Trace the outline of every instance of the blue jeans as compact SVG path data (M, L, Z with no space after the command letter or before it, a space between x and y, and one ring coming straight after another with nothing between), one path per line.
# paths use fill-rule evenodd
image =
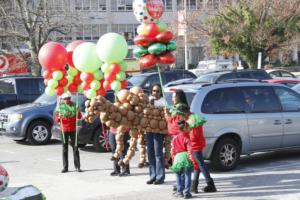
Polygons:
M127 134L124 134L123 140L124 144L124 148L122 154L121 154L119 159L121 160L124 159L125 156L127 152L129 146L129 142L128 141L130 138L129 134L125 133ZM111 148L112 152L112 155L114 155L116 148L116 140L115 138L116 134L110 132L109 135L109 144ZM113 164L114 172L120 172L120 166L119 166L117 161L114 161Z
M177 192L183 192L184 194L188 194L190 193L191 179L192 167L186 169L182 172L176 173L176 178ZM183 179L185 180L182 180Z
M204 160L203 156L201 151L193 151L192 153L201 171L201 172L203 175L206 181L206 183L212 180L212 179L205 163ZM194 178L192 179L197 180L199 179L200 171L198 170L194 170Z
M147 154L149 163L149 168L150 180L154 180L158 182L163 182L165 178L164 158L163 149L164 136L163 134L147 132L146 135Z

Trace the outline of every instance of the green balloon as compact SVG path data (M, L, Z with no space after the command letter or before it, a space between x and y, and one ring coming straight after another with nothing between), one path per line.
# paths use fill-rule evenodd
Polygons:
M147 48L143 47L136 47L135 49L134 47L133 53L134 57L139 58L147 54L148 54L148 52Z
M48 87L52 88L53 89L57 87L58 85L58 81L53 79L50 79L48 82Z
M97 43L97 53L100 59L107 63L118 63L125 59L127 55L128 51L128 47L127 43L125 39L122 35L115 33L107 33L101 37Z
M98 90L99 89L101 85L99 81L97 80L95 80L90 83L90 87L91 89Z
M97 54L96 47L97 46L93 43L89 42L85 42L77 46L73 52L73 62L76 68L77 69L82 72L88 72L92 73L96 70L99 69L102 63Z
M55 89L52 88L48 86L48 87L45 88L45 94L49 96L51 96L55 95Z
M111 84L111 89L115 91L117 91L121 90L121 85L120 81L115 80L115 82L114 80Z
M121 61L123 62L119 63L121 67L121 71L126 71L127 69L127 65L125 61Z
M116 79L120 81L122 81L126 79L126 75L124 71L120 71L116 76Z
M63 73L60 71L54 71L52 75L54 80L61 80L63 76Z
M155 55L159 55L166 51L167 49L166 45L165 45L161 43L155 43L151 45L148 47L149 54L150 53Z
M77 90L78 93L83 93L83 89L81 85L78 85Z
M70 85L73 81L74 77L70 75L69 75L66 77L68 81L68 84L66 85Z
M77 75L78 74L78 70L77 69L73 67L69 67L68 72L67 70L68 75L72 76L73 77Z
M158 22L157 24L159 31L159 32L163 32L167 30L167 24L163 22L159 21L161 22Z
M167 50L170 51L175 51L177 47L177 45L175 41L172 41L168 43L167 46Z
M101 67L101 71L106 74L107 73L108 73L110 68L110 64L106 63L104 63Z
M96 97L97 94L95 90L91 89L89 89L86 93L86 95L88 99L92 99L92 98Z
M94 72L94 76L95 80L102 80L103 78L103 73L99 70L98 70Z

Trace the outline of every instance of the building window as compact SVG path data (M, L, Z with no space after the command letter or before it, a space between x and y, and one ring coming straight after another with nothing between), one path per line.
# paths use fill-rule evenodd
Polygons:
M82 10L86 11L90 10L97 11L106 11L107 7L106 6L106 0L76 0L75 3L75 10Z
M170 11L172 10L172 0L164 0L164 6L165 10Z
M132 5L132 0L111 0L111 10L114 11L131 11L133 10Z
M124 36L128 44L129 45L133 45L133 39L137 34L136 30L139 25L137 24L112 24L112 32L115 32L120 34Z
M83 40L83 25L78 25L76 29L76 40Z
M209 3L209 1L220 1L218 0L186 0L186 9L189 10L199 10L204 8L205 7L204 5L206 1L208 5ZM177 6L178 10L183 10L184 8L183 4L184 0L177 0Z

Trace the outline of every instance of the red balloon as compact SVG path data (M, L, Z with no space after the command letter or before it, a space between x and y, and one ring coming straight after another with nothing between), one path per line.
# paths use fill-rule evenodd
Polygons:
M95 92L97 92L97 96L100 96L98 95L102 96L106 96L106 92L104 88L102 87Z
M122 89L126 89L128 86L128 81L127 80L123 80L122 82L121 80L121 87Z
M38 55L38 59L40 63L42 66L43 67L48 70L60 70L64 68L64 67L67 63L67 52L63 45L59 44L61 43L53 42L49 42L44 45L41 48Z
M139 62L139 66L142 68L150 68L158 62L158 57L154 55L150 54L148 54L140 58Z
M51 79L52 77L52 71L48 70L45 70L43 73L44 80L45 79Z
M146 35L151 37L155 37L158 33L159 35L159 29L156 23L148 23L150 24L145 24L145 32L147 33Z
M164 2L161 0L147 0L146 6L147 8L147 10L150 16L155 19L159 19L162 15L164 10Z
M94 75L91 73L83 72L82 74L81 72L80 78L81 80L86 82L89 83L93 81L94 79Z
M166 53L165 53L159 56L159 63L164 64L171 64L175 62L176 60L176 59L175 55L169 52L168 52Z
M74 93L77 91L77 85L73 84L70 84L68 87L69 92Z
M166 44L167 43L171 41L173 37L173 33L169 31L165 31L165 32L160 33L155 37L158 41Z
M67 85L68 83L68 79L64 77L58 82L58 86L61 87L63 87Z
M156 38L154 37L147 36L143 35L139 35L135 37L134 40L134 44L138 46L148 47L150 45L155 42L156 42Z
M122 67L118 64L111 64L110 67L110 73L116 74L120 72L121 68Z
M110 87L111 82L107 81L104 81L103 86L104 90L106 91L111 90L111 85Z
M78 85L82 83L80 82L82 82L80 78L80 74L76 75L73 79L73 84Z
M86 82L82 82L81 85L82 89L85 91L90 89L90 84ZM77 88L76 89L77 91Z
M57 87L55 91L56 91L56 95L59 96L61 96L64 92L64 91L63 87Z
M116 79L116 74L114 73L108 72L110 73L105 74L104 77L105 81L107 81L111 83L112 82Z
M85 42L81 40L77 40L75 41L74 41L68 44L66 48L67 52L67 60L69 65L73 67L74 67L73 61L72 58L73 52L76 47L82 43L83 43Z

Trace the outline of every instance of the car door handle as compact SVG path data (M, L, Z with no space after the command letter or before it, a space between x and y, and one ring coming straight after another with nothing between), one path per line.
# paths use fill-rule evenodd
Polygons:
M285 122L285 124L292 124L292 120L291 119L287 119Z
M282 125L281 120L275 120L273 124L276 125L281 125L281 123Z

